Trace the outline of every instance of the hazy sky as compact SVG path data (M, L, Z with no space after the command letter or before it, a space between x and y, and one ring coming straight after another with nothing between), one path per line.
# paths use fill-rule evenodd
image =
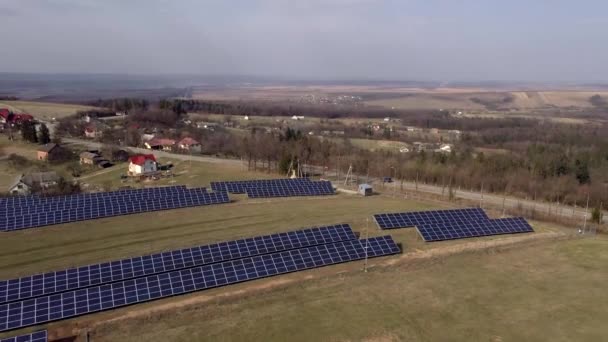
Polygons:
M11 72L96 73L151 73L236 74L323 79L466 80L587 81L608 81L608 1L602 0L248 0L0 0L0 71Z

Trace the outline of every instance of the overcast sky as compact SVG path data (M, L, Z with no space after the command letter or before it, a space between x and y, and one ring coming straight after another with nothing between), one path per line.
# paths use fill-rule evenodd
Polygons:
M245 75L314 79L468 80L579 81L608 81L608 2L602 0L249 0L0 0L0 71L11 72L171 74L176 73Z

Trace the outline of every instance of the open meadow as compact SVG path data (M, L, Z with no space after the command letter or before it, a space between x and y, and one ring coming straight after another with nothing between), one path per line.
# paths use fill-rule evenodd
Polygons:
M92 110L100 109L95 107L70 104L43 102L23 101L0 101L0 108L7 108L16 113L28 113L40 120L48 121L53 118L58 119L74 114L79 111Z
M450 206L379 195L364 197L340 193L336 196L274 199L248 199L243 195L231 195L232 203L123 216L3 233L0 242L0 279L4 279L170 250L321 225L349 223L361 237L390 234L402 248L402 255L369 260L370 272L362 272L363 262L354 262L238 284L51 323L45 326L54 338L78 334L83 342L83 330L89 331L93 341L170 341L215 340L239 341L380 340L384 341L481 340L537 340L546 337L553 340L595 340L605 332L601 323L608 315L593 304L606 298L599 285L608 280L608 274L600 271L608 256L606 239L585 240L571 239L569 230L548 223L532 222L536 233L425 243L414 229L379 230L371 218L374 213L423 210ZM248 172L237 164L192 162L164 158L161 163L174 163L174 177L148 183L122 184L119 176L127 170L125 164L87 174L80 181L91 186L151 186L181 184L207 187L210 181L277 177L271 174ZM568 330L559 329L546 333L551 327L567 325L572 314L576 314L584 328ZM23 331L32 331L43 327L32 327ZM576 291L587 285L587 291Z

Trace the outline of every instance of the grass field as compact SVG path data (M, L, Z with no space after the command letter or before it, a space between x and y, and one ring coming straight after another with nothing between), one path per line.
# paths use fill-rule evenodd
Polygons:
M211 181L230 180L253 179L276 178L277 174L270 174L263 172L245 172L244 166L234 166L231 164L224 164L200 162L193 162L169 159L167 158L161 158L157 160L162 164L172 163L174 166L172 170L174 177L164 178L156 181L136 182L132 180L125 182L121 181L120 176L127 173L128 163L121 163L113 166L112 168L96 172L79 179L80 183L86 183L92 186L118 188L122 186L141 187L172 185L208 186Z
M604 298L598 284L608 281L608 274L596 271L607 261L606 240L585 240L549 242L501 253L481 253L410 263L385 264L419 253L431 253L470 244L500 241L505 237L493 237L432 243L424 243L413 229L388 231L402 247L405 256L382 258L371 262L375 267L367 274L360 272L362 262L351 263L240 284L157 301L49 324L50 332L68 334L76 327L92 328L93 341L179 341L224 340L302 341L319 340L343 341L358 340L382 341L401 340L535 340L551 327L565 325L574 314L585 329L563 331L559 329L547 337L565 336L561 340L592 340L603 332L598 322L607 315L594 308L584 316L582 308ZM387 234L377 229L370 216L375 213L433 208L437 205L377 195L365 198L351 195L340 194L331 197L248 200L242 195L232 196L233 203L217 206L188 208L95 220L2 234L0 241L0 279L4 279L186 247L325 224L348 223L364 237ZM181 184L207 186L210 181L270 177L275 175L245 172L241 167L217 163L174 161L176 177L145 185ZM126 168L124 164L86 176L81 181L95 185L117 181ZM561 232L560 228L546 224L534 223L536 233L522 236ZM584 285L590 286L591 291L575 291ZM524 324L524 330L512 328Z
M13 111L19 113L27 113L32 115L38 119L45 120L50 120L53 118L59 119L66 116L72 115L79 111L95 109L99 109L94 107L78 105L42 102L20 101L2 101L0 104L0 108L8 108Z
M602 341L608 334L605 285L608 279L605 265L608 261L608 239L592 240L569 240L493 253L482 252L374 269L368 273L354 271L342 276L334 275L287 285L272 291L259 291L254 295L236 295L222 301L211 301L196 307L176 311L161 318L147 317L130 321L120 321L106 325L93 335L95 341L258 341Z

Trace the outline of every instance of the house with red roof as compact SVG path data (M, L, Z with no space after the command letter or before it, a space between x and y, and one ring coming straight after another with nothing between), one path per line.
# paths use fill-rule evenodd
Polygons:
M197 141L192 138L188 137L185 137L177 143L179 149L186 152L193 153L200 153L202 148L201 144Z
M158 138L154 138L144 143L145 147L148 149L152 150L156 150L171 151L175 145L176 141L172 139Z
M129 175L134 176L144 175L156 172L157 170L157 162L155 156L152 154L139 154L129 157L129 167L128 171Z
M9 110L5 108L1 108L3 109L0 109L0 123L4 123L2 124L9 122L9 117L10 119L11 114Z
M23 113L21 114L17 114L13 113L7 109L6 108L2 108L1 110L0 108L0 123L5 124L9 124L18 125L23 123L24 122L33 121L33 116Z

